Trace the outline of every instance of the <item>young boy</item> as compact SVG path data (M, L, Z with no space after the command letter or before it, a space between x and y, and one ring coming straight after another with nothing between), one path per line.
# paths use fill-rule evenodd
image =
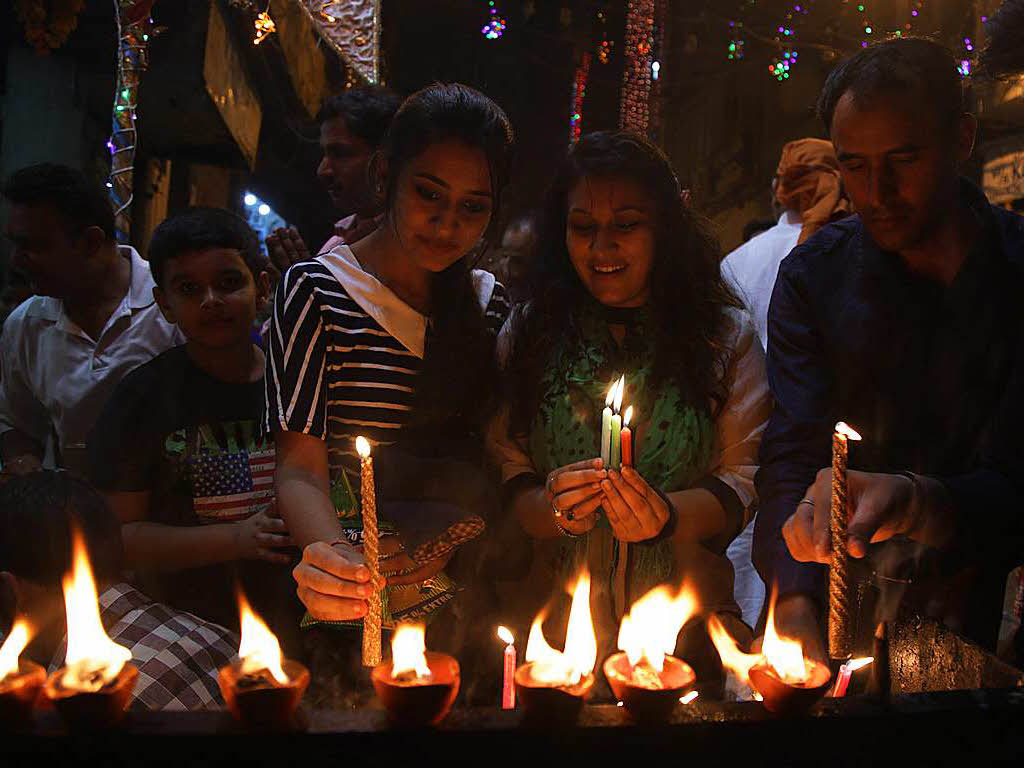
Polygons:
M294 594L288 565L290 540L274 506L274 443L260 434L265 356L253 342L254 317L268 300L269 282L256 236L242 219L224 210L196 208L164 221L153 234L148 255L155 283L154 296L166 320L177 325L188 340L127 375L105 409L89 441L90 478L123 523L125 562L145 591L170 605L235 628L239 619L233 585L238 574L254 606L271 624L284 623L282 611Z
M100 495L83 480L67 471L41 471L17 477L0 486L0 621L5 630L16 616L26 616L34 632L24 655L51 670L63 664L66 650L64 602L61 579L71 568L71 521L75 522L84 540L97 588L100 617L110 639L132 651L132 663L140 669L131 704L133 709L166 710L218 709L224 706L217 682L218 668L231 661L238 649L239 638L223 627L157 603L128 584L120 582L122 555L119 523Z

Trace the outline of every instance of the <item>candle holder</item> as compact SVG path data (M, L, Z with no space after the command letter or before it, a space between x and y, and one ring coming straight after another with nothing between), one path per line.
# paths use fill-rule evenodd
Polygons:
M0 728L9 727L23 727L31 723L32 713L46 678L46 673L43 667L25 659L19 661L19 670L0 681Z
M394 677L392 661L385 661L374 668L371 674L371 681L379 699L384 706L392 723L405 727L436 725L448 714L460 688L460 668L456 659L444 653L427 651L424 656L431 675L419 681L415 678Z
M626 653L620 652L608 657L603 666L604 674L617 700L621 701L627 714L636 721L661 722L668 720L680 697L691 689L696 679L693 669L685 662L671 655L665 655L661 674L650 668L651 685L644 685L637 681ZM662 687L658 688L653 686L655 676Z
M131 700L138 673L137 667L126 662L116 677L97 691L83 691L63 686L61 680L65 668L61 668L48 677L43 687L44 695L54 706L69 729L85 729L108 728L119 724L124 718Z
M829 667L811 659L804 659L809 671L807 681L800 683L789 683L782 680L773 667L766 662L759 662L750 668L749 675L752 686L762 696L765 708L774 713L794 713L808 709L823 696L828 688L832 676Z
M227 707L237 721L248 727L256 727L279 731L295 728L295 713L310 680L309 670L296 660L284 659L281 664L281 668L289 680L285 683L278 683L266 670L253 674L241 674L241 660L220 668L218 675L218 683Z
M596 680L592 673L585 676L574 686L557 686L537 681L532 674L533 662L520 666L515 673L515 681L518 697L524 708L524 721L534 724L570 724L577 719L586 698L588 698Z

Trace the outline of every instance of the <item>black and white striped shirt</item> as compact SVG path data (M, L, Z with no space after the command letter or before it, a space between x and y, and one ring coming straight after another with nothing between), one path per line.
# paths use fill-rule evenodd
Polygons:
M326 440L332 477L340 468L358 476L358 459L353 442L361 434L373 445L393 444L411 416L417 376L423 363L360 306L325 265L316 259L291 266L277 287L269 334L266 381L267 429L300 432ZM506 290L496 282L484 315L495 336L507 317L510 306Z

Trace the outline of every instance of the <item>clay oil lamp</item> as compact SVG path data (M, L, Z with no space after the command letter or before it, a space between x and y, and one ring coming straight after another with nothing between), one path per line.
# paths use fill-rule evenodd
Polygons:
M17 728L27 726L31 721L32 712L46 678L45 670L39 665L27 660L19 660L19 656L30 640L31 630L25 619L19 619L14 624L0 650L0 728Z
M709 617L708 626L710 636L720 655L724 666L733 671L743 682L748 683L761 698L766 708L773 713L793 713L808 709L826 693L831 677L831 672L827 665L804 656L801 642L779 636L776 631L774 621L775 596L773 592L769 609L761 654L747 654L740 651L735 642L716 616Z
M438 724L448 714L460 688L460 667L455 658L443 653L425 651L425 628L423 624L404 623L397 627L392 639L392 659L376 666L371 673L371 679L377 695L387 712L390 720L394 725L405 727L419 727Z
M533 622L527 644L526 663L518 668L515 675L516 690L525 710L524 719L531 724L563 724L575 721L594 684L593 671L597 656L597 642L590 611L590 576L585 570L579 577L573 591L564 650L560 652L550 647L543 634L543 611Z
M695 674L689 665L672 655L679 632L696 611L696 601L686 588L674 597L668 587L657 587L638 600L622 620L618 637L620 652L610 656L604 663L604 673L616 698L623 703L626 713L634 720L644 722L662 722L668 719L677 703L695 682Z
M282 731L294 728L296 710L311 678L306 667L294 660L284 659L277 638L253 610L240 590L238 594L241 632L238 660L221 668L218 674L218 683L228 709L239 722L248 727Z
M67 625L67 649L64 665L49 676L44 685L44 694L53 704L70 729L100 728L114 726L123 719L132 696L139 670L130 663L131 651L113 642L106 634L100 620L96 587L83 540L79 530L72 533L72 570L63 580Z

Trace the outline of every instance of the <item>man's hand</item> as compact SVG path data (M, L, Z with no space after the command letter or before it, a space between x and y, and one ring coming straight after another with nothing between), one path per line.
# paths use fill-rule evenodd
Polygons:
M940 546L947 541L953 526L950 510L940 505L927 504L919 490L919 484L906 475L858 472L851 470L848 474L848 553L857 559L865 556L868 544L884 541L898 535L904 535L930 546ZM825 468L818 472L815 482L808 488L794 513L783 526L783 535L792 556L798 561L831 563L830 510L831 486L831 468ZM920 482L933 482L924 477Z
M271 235L267 236L266 243L270 259L282 275L291 266L296 263L311 258L307 247L297 229L293 227L275 229Z
M238 559L258 559L283 564L290 562L290 557L286 554L275 550L279 548L291 547L293 543L288 534L285 522L278 515L273 505L268 510L257 513L242 521L236 523L235 540Z

